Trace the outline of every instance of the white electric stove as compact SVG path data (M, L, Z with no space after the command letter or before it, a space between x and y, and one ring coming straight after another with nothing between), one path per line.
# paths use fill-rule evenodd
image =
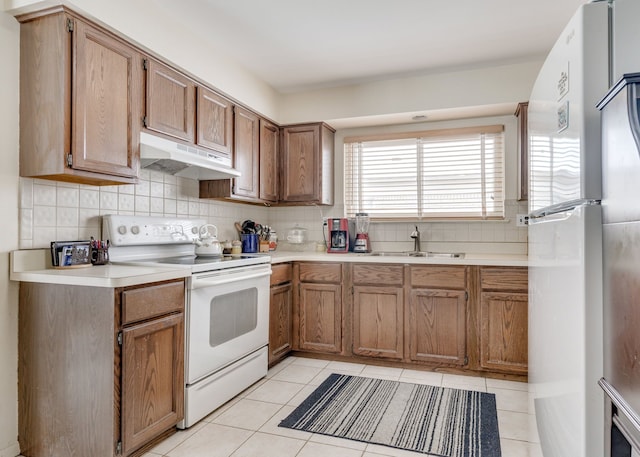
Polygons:
M110 241L109 255L112 262L141 265L170 265L188 267L193 274L187 279L187 290L185 316L185 419L178 427L188 428L267 374L268 361L268 335L270 256L262 254L243 254L239 256L196 256L194 240L198 238L198 229L208 221L197 219L188 219L141 216L107 215L103 217L103 238Z

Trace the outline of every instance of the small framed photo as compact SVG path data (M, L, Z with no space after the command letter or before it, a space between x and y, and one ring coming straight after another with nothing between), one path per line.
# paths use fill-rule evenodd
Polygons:
M91 254L90 241L55 241L51 242L51 255L52 265L55 267L68 267L91 266Z

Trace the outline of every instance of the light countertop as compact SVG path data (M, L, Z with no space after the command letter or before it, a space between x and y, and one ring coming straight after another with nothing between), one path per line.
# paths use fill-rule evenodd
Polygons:
M528 266L528 259L527 255L510 254L467 254L462 258L428 257L396 256L373 256L369 254L360 254L348 253L344 254L317 252L276 251L269 253L272 258L272 263L278 263L296 261L335 262L375 263L386 264L392 263L413 264L422 264L426 265L433 264L464 265L509 266Z
M115 264L67 269L52 269L49 258L50 252L46 249L11 251L10 279L14 281L32 282L101 287L121 287L187 277L191 276L191 268L183 266L139 266ZM459 265L516 266L528 266L527 255L499 254L466 254L464 258L421 257L401 256L374 256L367 254L331 254L318 252L274 251L269 253L273 264L296 261L329 262L346 262L387 264L394 263L423 265L436 264Z
M50 253L48 249L36 250L11 251L10 266L10 279L14 281L48 283L70 285L78 285L96 287L123 287L160 281L182 278L191 276L191 269L183 266L162 267L152 266L136 266L112 264L82 268L54 269L50 266Z

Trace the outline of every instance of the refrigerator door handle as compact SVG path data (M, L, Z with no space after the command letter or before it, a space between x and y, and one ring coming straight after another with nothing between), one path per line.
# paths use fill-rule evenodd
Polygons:
M529 214L529 223L535 223L535 220L558 214L571 212L576 208L580 206L597 206L601 204L601 200L592 199L588 200L582 199L577 199L545 207L538 210L534 211Z
M640 417L632 407L626 402L622 396L608 381L602 378L597 382L612 402L627 418L636 429L638 431L640 431Z

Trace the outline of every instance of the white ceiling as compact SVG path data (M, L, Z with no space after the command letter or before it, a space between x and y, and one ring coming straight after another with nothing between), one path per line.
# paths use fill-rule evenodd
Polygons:
M578 6L589 0L309 0L152 0L158 8L163 9L176 20L185 22L205 40L282 93L295 92L409 75L482 67L540 59L546 54Z

